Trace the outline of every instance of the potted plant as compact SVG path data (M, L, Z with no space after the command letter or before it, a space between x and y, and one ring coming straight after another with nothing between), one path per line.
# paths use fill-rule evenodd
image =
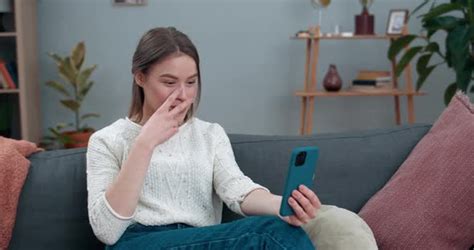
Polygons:
M406 47L416 40L421 41L422 45L414 46L406 51L398 62L395 71L396 77L399 77L403 70L417 54L419 55L416 66L418 77L416 84L417 91L421 88L428 77L438 65L445 64L454 71L456 78L455 82L448 84L445 90L444 97L444 102L447 105L457 90L461 90L467 92L471 83L474 66L474 0L452 0L448 3L437 3L432 0L425 0L423 3L416 7L410 16L417 12L426 5L431 2L431 6L428 11L420 16L423 29L427 33L424 37L416 34L410 34L402 36L391 43L388 52L388 59L395 60L397 56ZM434 34L445 31L446 35L444 50L437 42L432 39ZM471 86L470 91L474 93L474 86Z
M96 65L86 67L83 65L85 57L86 49L84 42L79 42L73 49L70 55L62 57L54 53L49 53L49 55L56 63L58 72L63 81L50 80L46 82L46 85L60 93L64 98L60 100L60 104L67 109L73 112L75 118L73 123L61 123L53 127L47 128L53 135L45 137L45 142L50 144L56 142L67 148L82 147L87 146L88 139L95 130L84 123L85 120L94 117L99 117L98 113L88 113L82 114L81 109L82 104L86 96L95 82L89 80L89 78L96 68ZM73 127L66 131L62 130Z

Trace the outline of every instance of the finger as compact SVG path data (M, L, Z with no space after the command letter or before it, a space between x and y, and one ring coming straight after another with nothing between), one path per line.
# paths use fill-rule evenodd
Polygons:
M300 185L299 189L306 197L316 209L319 209L321 205L321 203L319 199L315 193L310 189L307 187L303 185Z
M175 116L187 109L193 102L192 100L186 100L175 107L170 111L170 115Z
M163 108L165 110L169 110L170 107L176 99L180 93L179 88L176 88L167 98L163 104L161 105L160 109Z
M304 194L297 190L295 190L292 192L292 196L297 200L299 204L304 210L307 216L312 219L313 218L315 217L316 209L311 203L305 196Z
M289 199L289 203L290 205L293 209L295 213L295 214L298 218L300 220L304 222L305 222L308 220L305 212L303 209L293 197L290 197Z
M288 221L288 223L294 226L300 226L304 224L306 224L306 223L298 218L299 217L293 216L289 216Z

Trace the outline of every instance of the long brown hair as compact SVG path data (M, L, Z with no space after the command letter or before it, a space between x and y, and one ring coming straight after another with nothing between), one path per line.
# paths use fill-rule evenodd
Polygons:
M159 26L148 31L141 37L133 56L132 67L131 71L133 75L140 72L146 75L151 67L155 64L160 62L169 56L182 53L189 56L194 59L197 68L198 86L198 92L194 102L191 106L186 115L184 120L185 122L193 116L198 106L201 93L201 77L199 63L199 56L196 48L188 36L172 27L164 28ZM140 122L143 118L144 92L143 88L136 83L133 77L132 92L132 100L128 117L133 118L136 122Z

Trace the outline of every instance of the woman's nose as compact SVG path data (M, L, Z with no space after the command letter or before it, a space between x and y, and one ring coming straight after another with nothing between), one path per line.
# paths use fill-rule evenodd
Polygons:
M179 99L185 100L187 96L186 93L186 89L184 85L181 85L179 86L180 90L179 88L179 93L178 98L181 98Z

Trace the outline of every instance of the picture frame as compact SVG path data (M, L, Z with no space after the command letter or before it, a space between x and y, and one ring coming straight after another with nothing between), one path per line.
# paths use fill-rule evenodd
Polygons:
M409 11L407 10L409 9L391 9L389 13L387 23L386 34L389 35L401 35L406 24L407 24Z
M119 6L143 6L147 4L147 0L112 0L114 5Z

